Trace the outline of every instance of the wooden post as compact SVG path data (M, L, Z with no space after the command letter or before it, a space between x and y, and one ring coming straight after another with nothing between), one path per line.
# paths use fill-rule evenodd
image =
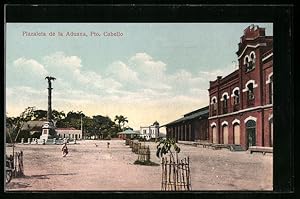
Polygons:
M190 173L190 169L189 164L190 166L189 161L189 157L188 155L187 162L187 175L188 173L187 178L188 190L191 190L191 184Z
M173 173L174 187L175 192L177 189L176 190L177 185L177 181L176 168L176 163L174 160L172 165L173 167Z
M149 144L146 151L146 161L150 161L150 151Z
M184 174L184 163L182 159L181 162L181 171L183 186L184 190L187 190L185 188L187 187L185 187L186 183L186 182Z
M171 167L172 161L170 157L169 166L169 174L168 179L169 177L168 181L169 185L171 188L172 191L171 177L171 172L172 168Z
M161 190L164 190L164 172L165 174L164 169L164 158L162 158L162 164L161 162L162 166L162 176L161 181L162 179L161 184Z

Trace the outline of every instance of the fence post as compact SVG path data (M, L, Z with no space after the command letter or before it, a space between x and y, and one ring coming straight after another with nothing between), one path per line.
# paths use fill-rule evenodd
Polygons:
M149 144L146 150L146 161L150 161L150 151Z
M179 160L177 154L176 156L176 160L171 158L171 155L168 159L166 158L162 158L162 163L161 161L162 167L162 175L161 190L165 190L180 191L184 190L189 191L191 190L191 180L189 164L189 157ZM169 158L169 163L168 161Z
M14 177L20 177L24 176L24 172L23 159L23 151L19 152L15 152L14 161L14 171L13 173Z

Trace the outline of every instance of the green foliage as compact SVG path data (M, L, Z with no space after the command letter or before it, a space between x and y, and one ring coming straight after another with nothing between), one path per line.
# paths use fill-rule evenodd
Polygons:
M66 114L62 111L52 110L52 117L54 122L58 128L68 128L72 127L76 129L81 129L81 119L83 126L83 133L85 137L97 136L98 138L105 139L110 139L113 137L117 137L117 133L121 131L121 129L128 129L131 127L124 127L128 121L127 117L120 115L115 118L116 123L107 116L97 115L90 117L86 116L82 111L71 111ZM34 110L34 107L29 107L18 117L6 117L6 124L8 131L6 131L7 135L7 142L12 142L17 139L23 126L27 121L34 120L46 120L47 116L47 110ZM55 136L55 132L50 132L50 135ZM27 135L23 135L23 131L21 137L26 137Z
M128 120L127 117L122 116L124 115L118 115L120 116L116 115L114 121L118 123L119 131L124 131L124 127L127 122L128 124Z
M61 112L53 111L53 118L55 118L57 122L56 125L57 127L64 128L68 128L72 127L78 129L82 128L81 127L81 117L83 118L86 116L80 111L76 112L72 111L68 112L66 116L65 116L64 112Z
M52 110L52 116L53 120L58 121L63 119L64 117L65 119L65 113L62 111Z
M33 118L34 116L33 120L46 120L47 118L47 111L45 110L35 110L33 114Z
M157 150L156 155L158 158L162 157L167 154L170 153L172 157L173 157L172 147L173 149L176 153L180 153L180 149L181 150L177 145L175 141L175 140L168 138L166 139L161 139L158 144L157 146Z
M34 117L34 107L28 107L17 117L7 117L6 120L7 133L9 138L9 141L7 138L7 141L14 143L18 140L18 137L20 133L22 128L26 122L32 120Z

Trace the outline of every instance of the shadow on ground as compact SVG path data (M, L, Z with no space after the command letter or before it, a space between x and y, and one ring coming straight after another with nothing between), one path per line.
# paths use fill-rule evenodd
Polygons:
M7 189L18 189L31 187L29 183L17 182L11 182L7 185Z
M44 179L49 179L48 175L49 176L65 176L72 175L76 175L76 173L64 173L60 174L51 174L37 175L25 176L25 178L29 178Z
M49 176L63 176L74 175L77 173L62 173L60 174L52 174L36 175L26 176L18 178L14 178L17 179L15 180L23 178L32 179L50 179ZM7 190L8 189L20 189L25 188L32 187L29 183L19 182L13 182L13 181L6 185Z

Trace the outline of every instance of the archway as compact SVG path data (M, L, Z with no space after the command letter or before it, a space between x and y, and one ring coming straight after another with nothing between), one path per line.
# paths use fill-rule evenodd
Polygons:
M273 147L273 119L272 117L269 121L269 125L270 123L269 127L270 125L270 146Z
M256 146L256 122L253 120L249 120L246 122L246 126L247 142L247 148L252 146Z
M213 126L212 129L213 143L217 143L217 133L216 126Z
M234 144L239 145L240 143L240 125L237 123L235 123L233 127L234 139Z
M228 125L224 125L222 128L223 134L223 144L228 144Z

